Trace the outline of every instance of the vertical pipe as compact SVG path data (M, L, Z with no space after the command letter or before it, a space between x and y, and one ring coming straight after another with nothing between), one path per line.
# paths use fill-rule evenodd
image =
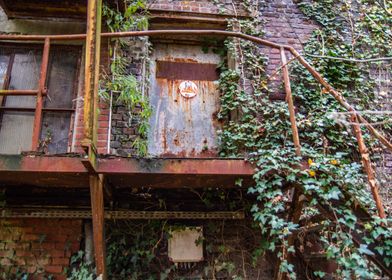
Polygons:
M386 217L383 205L378 191L378 187L374 169L373 169L368 150L364 141L363 137L362 132L358 123L358 118L356 114L352 113L351 119L353 126L353 130L355 135L357 139L359 151L361 155L362 162L363 168L367 176L373 197L375 201L378 212L380 218L384 218Z
M105 280L106 278L105 246L104 229L104 196L103 192L104 186L104 180L103 175L98 175L94 174L89 176L90 184L91 207L92 209L93 235L94 249L95 260L97 279Z
M111 89L110 93L109 112L109 121L108 126L107 145L107 153L110 154L111 135L112 123L112 113L113 107L112 109L113 103L113 92ZM113 49L113 62L111 63L116 63L116 56L117 46L117 42L115 42ZM115 77L114 78L114 73L110 73L112 74L112 81L114 81Z
M301 154L301 147L299 139L298 131L296 123L295 115L295 111L293 101L291 88L288 69L287 66L287 61L284 48L281 48L280 51L281 54L282 68L286 97L286 101L288 104L289 113L290 117L291 127L296 154L298 156L302 155Z
M45 38L43 53L42 58L40 75L39 82L38 91L36 99L36 105L34 123L33 127L32 146L31 151L37 151L39 145L39 141L41 129L42 117L43 99L43 95L45 91L46 79L49 59L50 45L50 41L49 37Z

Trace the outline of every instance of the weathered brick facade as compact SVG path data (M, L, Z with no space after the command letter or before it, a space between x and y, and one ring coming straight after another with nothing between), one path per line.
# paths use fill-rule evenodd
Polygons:
M32 273L46 272L54 275L56 279L65 279L64 270L69 264L69 257L79 249L83 237L82 228L83 220L47 219L5 219L0 221L0 271L9 268L23 270ZM261 12L261 23L264 27L265 38L273 42L290 45L300 50L312 32L317 26L302 14L293 0L267 0L260 6ZM139 107L130 115L126 107L114 101L112 108L109 108L108 102L102 101L100 105L98 135L98 143L97 147L100 154L111 154L127 157L136 154L132 144L137 136L138 116ZM238 5L233 5L231 1L227 0L220 6L216 5L214 0L193 1L159 0L149 6L149 9L164 12L194 13L206 15L247 15L247 12L242 9L240 0ZM144 78L143 66L147 62L143 59L146 52L143 41L135 39L128 39L128 48L125 52L129 65L127 71L132 74L141 82ZM71 130L73 138L70 152L83 153L80 144L83 137L83 66L80 72L77 96L74 102L76 107L74 126ZM260 51L268 57L267 74L272 74L281 64L279 50L263 47ZM392 156L386 153L380 173L383 177L388 172L392 173ZM109 64L108 49L108 42L103 42L102 63L104 67ZM12 26L11 32L16 32L19 25L0 17L0 24L5 22L4 26ZM384 76L380 92L384 92L390 89L390 77ZM278 93L282 82L280 74L272 81ZM388 188L390 184L390 177L386 176L385 189L381 192L388 196ZM263 272L267 280L271 272L271 268L266 265ZM236 231L228 231L228 235L240 234L237 227ZM80 28L70 33L81 33ZM389 79L389 85L383 84ZM0 30L1 33L8 30Z
M4 219L0 220L0 277L6 277L7 271L14 272L26 272L34 277L28 279L40 279L39 276L44 274L53 275L57 280L66 279L65 270L70 265L70 256L79 250L82 233L82 220L60 219L27 219L20 218L16 219ZM0 278L5 280L7 278Z

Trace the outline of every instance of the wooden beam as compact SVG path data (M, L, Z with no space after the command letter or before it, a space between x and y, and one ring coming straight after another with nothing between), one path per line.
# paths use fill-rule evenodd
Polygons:
M91 206L92 212L93 232L94 248L97 279L106 280L106 267L105 240L105 230L104 221L105 217L104 210L104 179L103 175L90 175L90 184Z

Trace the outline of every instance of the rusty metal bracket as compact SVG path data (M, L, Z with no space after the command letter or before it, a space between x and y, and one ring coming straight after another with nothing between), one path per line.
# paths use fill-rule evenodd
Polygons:
M84 166L90 174L97 174L98 160L98 153L96 148L94 144L88 139L83 139L81 145L87 156L83 159L81 161Z

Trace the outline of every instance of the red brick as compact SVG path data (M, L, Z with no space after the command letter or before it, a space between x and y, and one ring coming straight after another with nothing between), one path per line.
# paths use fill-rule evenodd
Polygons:
M107 136L108 132L108 129L104 128L99 128L97 131L98 134L106 134Z
M33 255L32 251L28 250L16 250L15 252L17 257L22 257L31 256Z
M60 275L56 275L55 278L57 280L66 280L67 278L65 275L61 274Z
M99 121L108 121L109 120L109 116L108 115L100 114L98 118Z
M44 268L46 272L51 273L62 273L63 271L63 266L59 265L46 265L48 266L44 266L46 267Z
M52 250L49 252L52 257L64 257L65 254L64 249L64 244L60 245L63 247L62 249Z
M29 234L24 234L22 237L23 240L30 241L36 241L40 240L40 235L38 234L33 234L27 233Z
M15 251L13 250L9 250L5 251L0 251L0 258L10 258L14 257L15 253Z
M70 261L69 258L62 257L64 258L52 258L51 263L53 265L63 265L68 266Z

